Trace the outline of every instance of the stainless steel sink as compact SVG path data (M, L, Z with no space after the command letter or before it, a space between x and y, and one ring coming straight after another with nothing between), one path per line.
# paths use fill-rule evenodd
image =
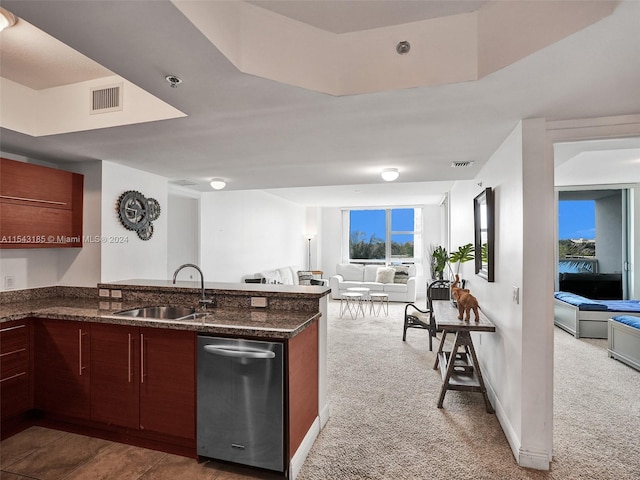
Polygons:
M127 310L114 313L114 315L136 318L171 320L194 319L197 315L195 307L175 306L150 306Z

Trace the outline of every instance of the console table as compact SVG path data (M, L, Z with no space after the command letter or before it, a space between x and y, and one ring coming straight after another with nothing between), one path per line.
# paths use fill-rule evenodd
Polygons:
M433 301L433 310L437 328L443 332L436 358L434 369L440 368L443 380L441 391L438 403L438 408L442 408L445 395L448 390L468 391L482 393L487 413L494 413L494 409L489 402L479 363L476 354L471 337L471 331L484 332L495 332L495 326L483 313L479 311L479 320L475 322L473 314L468 322L457 318L458 312L449 301ZM444 351L445 338L449 333L456 334L451 351Z

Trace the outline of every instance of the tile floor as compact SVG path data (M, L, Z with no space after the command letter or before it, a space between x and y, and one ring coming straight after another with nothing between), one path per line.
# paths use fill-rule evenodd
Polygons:
M273 473L260 471L213 462L199 463L193 459L90 437L34 426L0 443L0 480L76 480L80 479L127 480L173 480L180 479L201 480L273 480L283 478Z

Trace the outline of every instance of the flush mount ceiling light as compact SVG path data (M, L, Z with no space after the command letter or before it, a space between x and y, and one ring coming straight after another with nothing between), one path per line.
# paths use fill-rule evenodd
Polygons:
M17 17L10 12L0 6L0 31L15 25L17 21Z
M226 183L223 179L219 178L215 178L211 180L210 184L213 189L218 190L225 188L226 184Z
M397 168L385 168L381 173L381 177L386 181L392 181L396 180L399 176L399 173Z
M169 75L165 77L166 81L169 82L171 87L173 88L177 88L177 87L182 81L180 78L174 75Z

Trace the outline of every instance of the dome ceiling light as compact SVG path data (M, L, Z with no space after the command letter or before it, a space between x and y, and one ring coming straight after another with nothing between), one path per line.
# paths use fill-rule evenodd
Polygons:
M210 185L213 189L218 190L224 189L226 185L226 183L223 179L219 178L215 178L211 180Z
M399 173L397 168L386 168L381 172L381 176L383 180L390 182L395 180L399 177Z
M17 21L17 17L13 14L0 6L0 31L15 25Z

